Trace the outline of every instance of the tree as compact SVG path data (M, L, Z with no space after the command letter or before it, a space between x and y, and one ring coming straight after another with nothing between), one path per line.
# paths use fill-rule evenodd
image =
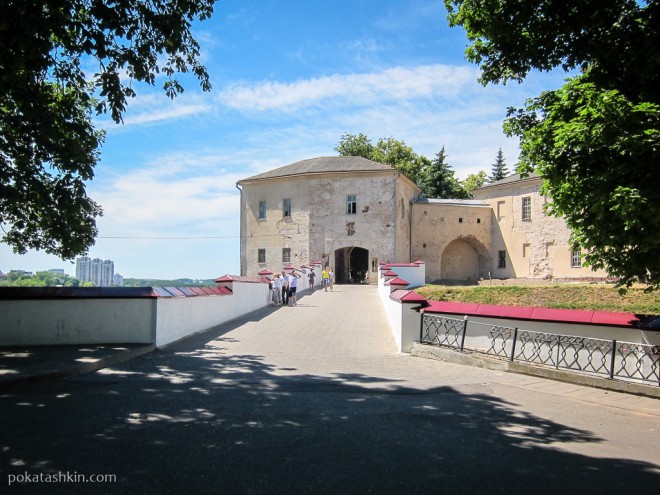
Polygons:
M596 268L604 268L619 279L619 286L625 288L638 280L647 282L652 290L660 288L660 238L656 235L660 220L660 186L657 168L660 158L660 61L657 48L660 44L660 0L577 0L569 3L550 0L531 2L510 2L503 0L445 0L451 26L464 26L471 44L466 51L467 59L481 65L483 84L523 80L532 69L546 71L558 66L566 70L580 69L580 74L569 79L563 87L528 100L524 109L509 109L504 132L521 138L520 173L537 171L543 180L542 192L550 197L548 212L564 217L572 232L571 245L583 251L586 263Z
M463 188L470 197L472 197L472 190L482 187L487 183L488 179L486 172L482 170L475 174L470 174L466 179L461 182Z
M101 207L86 195L85 183L93 178L104 134L92 126L91 115L109 112L115 122L120 123L128 98L136 96L133 81L154 85L159 74L164 74L163 90L172 98L184 90L174 75L190 71L199 79L204 90L210 90L209 78L205 68L198 63L199 46L190 31L192 20L209 18L213 10L214 0L151 0L16 0L0 3L0 166L0 225L6 234L1 238L19 254L35 248L68 260L84 253L92 245L97 234L96 219L101 213ZM82 69L94 64L99 68L92 75Z
M490 181L493 182L501 180L505 178L510 174L506 165L502 150L500 147L496 156L496 162L492 165L491 174L489 178Z
M427 197L438 198L445 198L466 199L468 195L460 183L454 176L454 172L446 162L447 155L443 146L440 152L438 152L427 168L423 171L420 185L424 193Z
M390 165L414 182L418 183L422 169L429 163L428 159L416 154L411 147L406 145L404 141L391 138L380 138L375 146L366 135L362 134L355 135L348 133L344 133L341 138L335 149L341 156L360 156L381 163Z

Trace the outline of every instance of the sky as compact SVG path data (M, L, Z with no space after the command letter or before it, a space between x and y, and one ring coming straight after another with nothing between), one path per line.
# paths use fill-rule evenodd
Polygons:
M180 77L186 91L172 101L162 93L162 78L154 86L133 84L138 96L129 101L123 124L118 125L102 115L94 123L108 132L93 179L87 186L88 195L102 206L104 213L97 221L99 236L87 255L114 261L115 272L127 277L169 279L186 278L205 279L240 273L238 180L304 159L338 155L334 149L344 133L365 134L373 141L390 137L404 141L418 154L433 158L444 145L448 162L460 180L483 169L489 174L500 146L511 172L518 158L518 139L505 137L501 127L508 107L522 107L526 99L560 86L567 75L560 72L534 73L522 84L481 86L478 68L463 57L468 41L462 28L449 28L442 0L223 0L217 3L212 19L194 25L193 34L201 46L201 61L210 74L213 91L203 93L196 78ZM18 256L6 244L0 244L0 271L62 269L75 276L75 263L34 251Z

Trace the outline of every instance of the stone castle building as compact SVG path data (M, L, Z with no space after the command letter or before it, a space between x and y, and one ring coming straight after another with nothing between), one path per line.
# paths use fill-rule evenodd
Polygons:
M285 266L300 266L316 262L334 267L337 283L376 279L379 262L400 262L425 261L427 281L442 280L476 281L480 279L529 278L589 279L606 277L606 273L583 267L580 253L571 251L568 242L570 233L563 220L545 215L543 209L546 199L539 194L541 179L535 176L523 179L513 176L473 191L475 200L423 199L417 185L391 167L359 157L321 157L298 162L241 180L237 185L241 191L240 227L241 231L241 275L255 274L264 269L279 270Z

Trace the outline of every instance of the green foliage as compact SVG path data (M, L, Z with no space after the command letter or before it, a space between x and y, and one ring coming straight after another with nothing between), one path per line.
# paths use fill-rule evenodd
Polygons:
M216 285L213 279L199 280L195 280L186 278L173 280L155 279L124 278L124 287L171 287L169 286L178 287L203 286L214 286Z
M492 165L491 174L489 178L490 182L493 182L501 180L505 178L509 175L508 167L506 165L502 150L500 147L496 156L496 162Z
M6 232L1 241L10 245L17 254L35 248L68 260L85 252L92 245L97 234L96 219L101 213L100 206L86 195L85 182L92 180L104 134L92 126L92 114L109 112L116 122L121 122L128 98L135 96L135 81L154 85L158 74L165 74L163 89L171 98L184 90L174 75L190 71L199 79L204 90L210 89L208 74L198 62L199 46L190 33L192 20L209 18L213 10L214 0L153 0L149 3L138 0L18 0L0 3L0 175L0 224ZM98 66L95 73L84 73L82 66Z
M77 287L80 283L77 279L68 275L64 274L55 273L47 271L41 271L31 276L26 275L21 272L10 272L7 276L7 280L0 281L0 286L27 287L49 287L56 286Z
M402 141L391 138L380 138L375 146L365 134L352 135L348 133L344 133L335 149L341 156L360 156L381 163L390 165L417 184L421 171L428 161L426 158L418 155L408 146Z
M426 197L437 198L467 199L469 195L464 189L462 185L454 176L454 172L446 162L447 155L446 155L444 145L439 153L437 153L433 161L422 171L420 185Z
M660 0L576 0L568 3L557 0L544 0L537 2L511 2L504 0L445 0L451 26L464 26L471 44L467 50L467 58L482 67L482 84L523 80L532 69L546 71L558 66L567 70L580 69L582 74L567 81L561 89L546 92L527 102L525 109L509 109L504 132L521 137L521 173L537 171L544 180L543 192L552 198L547 211L565 218L572 231L571 244L581 248L587 263L595 268L605 268L613 276L619 277L621 289L629 287L637 280L648 283L650 289L660 289L660 239L657 235L660 220L660 186L656 168L660 160L660 55Z
M484 186L488 181L488 177L485 171L481 170L476 174L470 174L466 179L461 182L463 188L469 196L472 197L472 192L473 190Z
M616 90L602 91L583 77L572 80L559 90L546 92L537 98L528 101L525 110L511 110L506 123L507 132L521 136L521 161L528 169L534 168L545 178L541 194L547 194L553 199L548 205L548 213L564 217L572 233L571 242L575 249L582 248L585 262L595 268L606 268L612 276L620 277L620 285L629 286L637 280L655 285L660 284L660 239L657 234L660 230L660 178L653 164L658 163L660 147L660 105L646 102L635 104Z
M360 156L381 163L390 165L414 182L422 189L422 193L428 197L443 198L466 198L470 195L464 190L461 184L454 176L454 172L449 165L445 163L446 156L444 148L438 153L433 161L414 152L412 147L406 145L404 141L391 138L380 138L375 146L365 134L356 135L344 133L335 149L341 156Z

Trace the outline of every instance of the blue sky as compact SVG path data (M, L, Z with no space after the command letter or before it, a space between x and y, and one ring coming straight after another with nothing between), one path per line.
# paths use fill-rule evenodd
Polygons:
M337 155L334 149L343 133L364 133L372 139L391 137L405 141L416 152L431 158L445 145L448 161L460 179L484 169L488 173L501 146L510 169L517 160L518 142L503 135L502 122L508 106L523 106L525 99L561 85L565 73L533 74L524 83L482 87L477 81L479 70L463 58L468 39L460 28L449 29L443 2L439 0L246 0L224 0L218 3L212 19L196 25L193 33L201 45L202 61L210 73L213 90L205 94L195 79L183 77L185 93L172 101L161 92L162 80L155 87L136 85L138 96L130 101L123 126L102 117L95 122L108 131L95 179L88 184L88 194L103 206L104 214L98 221L99 237L88 255L115 261L115 271L126 277L153 278L210 278L239 273L239 195L235 182L257 173L308 158ZM73 275L76 265L35 251L19 257L0 244L0 270L23 269L33 271L60 268Z

